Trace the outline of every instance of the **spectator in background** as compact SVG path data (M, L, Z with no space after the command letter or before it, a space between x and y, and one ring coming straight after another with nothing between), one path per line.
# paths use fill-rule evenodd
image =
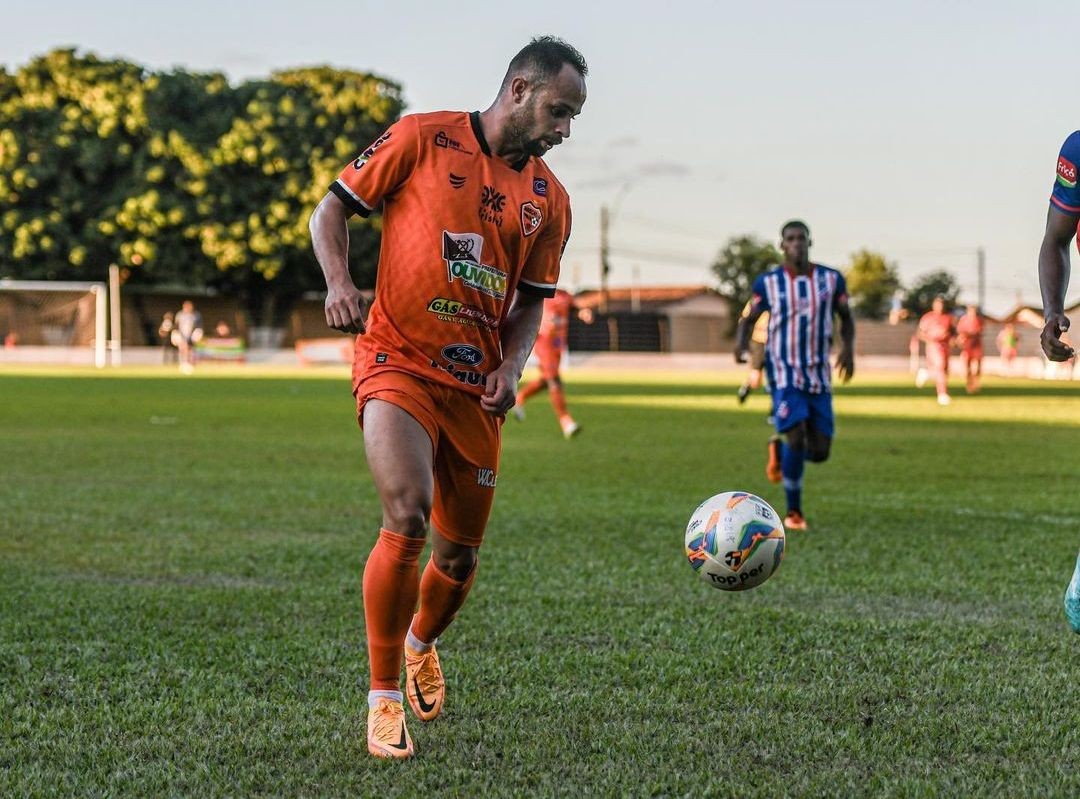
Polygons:
M195 356L195 346L203 337L202 318L200 313L196 310L192 301L185 300L180 311L174 317L175 328L172 334L172 340L179 350L180 370L185 373L190 373L194 370Z
M966 311L957 324L957 333L963 360L966 378L966 390L968 394L973 394L978 392L980 385L983 355L983 322L977 305L970 304L966 307Z
M1017 355L1019 338L1016 332L1014 323L1010 322L1005 324L996 339L1001 363L1001 369L1003 374L1007 374L1011 372L1013 363Z
M175 330L174 312L164 312L163 317L158 329L158 337L162 347L163 364L176 363L178 358L177 348L173 341L173 334Z
M217 338L230 338L232 334L231 328L225 320L220 320L215 324L214 333Z
M952 342L954 330L953 317L945 310L945 299L939 296L934 298L931 309L920 318L918 329L918 337L926 344L926 355L928 366L935 379L938 404L947 405L952 402L947 389L949 349Z

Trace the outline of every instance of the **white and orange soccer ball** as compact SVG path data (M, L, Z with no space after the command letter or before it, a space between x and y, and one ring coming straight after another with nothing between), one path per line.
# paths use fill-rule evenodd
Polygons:
M746 492L731 491L719 494L707 499L696 509L687 526L684 540L686 555L692 568L701 578L714 587L729 591L741 591L756 587L767 580L779 567L784 554L785 532L778 513L761 498Z

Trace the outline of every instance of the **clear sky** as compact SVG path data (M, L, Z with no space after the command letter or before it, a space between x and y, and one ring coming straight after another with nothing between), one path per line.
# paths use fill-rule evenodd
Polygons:
M167 5L121 0L30 2L3 0L0 57L9 69L53 47L74 45L109 57L124 57L147 65L223 72L237 80L295 66L322 64L381 73L403 84L410 111L486 108L509 59L533 34L556 33L578 47L590 62L589 99L568 140L546 158L571 192L576 227L564 262L564 284L576 288L598 283L599 206L616 204L612 285L630 285L637 269L642 283L707 283L710 259L729 236L750 232L775 240L779 223L794 215L806 219L814 233L814 260L844 268L851 252L866 245L895 260L905 281L938 267L951 270L974 300L977 247L986 249L989 311L1004 311L1020 297L1038 303L1036 260L1059 145L1080 123L1071 86L1075 3L1053 0L1032 3L997 0L911 0L901 3L848 0L630 3L548 0L542 3L448 2L238 2L195 0Z

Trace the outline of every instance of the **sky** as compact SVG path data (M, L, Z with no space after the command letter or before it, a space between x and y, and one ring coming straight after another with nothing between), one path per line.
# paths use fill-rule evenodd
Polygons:
M567 140L545 158L571 194L575 228L563 262L563 285L576 289L599 284L599 208L613 208L611 286L708 284L713 256L732 235L753 234L777 242L779 225L791 216L806 219L813 233L813 260L844 269L852 252L867 246L895 262L904 282L943 267L959 278L965 299L975 300L977 249L987 254L987 311L1005 312L1019 300L1039 304L1036 263L1059 146L1080 122L1070 109L1073 3L954 0L774 2L670 2L637 6L609 0L505 4L459 0L452 2L213 2L157 3L99 0L89 3L3 1L0 60L9 70L54 47L68 46L161 68L220 71L237 81L292 67L324 64L385 75L402 84L409 111L486 109L494 96L509 58L534 35L555 34L575 45L589 61L588 99Z

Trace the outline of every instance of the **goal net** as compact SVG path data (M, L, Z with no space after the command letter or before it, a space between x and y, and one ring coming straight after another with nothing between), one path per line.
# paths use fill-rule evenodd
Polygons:
M95 365L102 367L106 365L106 288L105 283L49 281L32 281L0 279L0 346L10 347L27 346L91 347L95 354Z

